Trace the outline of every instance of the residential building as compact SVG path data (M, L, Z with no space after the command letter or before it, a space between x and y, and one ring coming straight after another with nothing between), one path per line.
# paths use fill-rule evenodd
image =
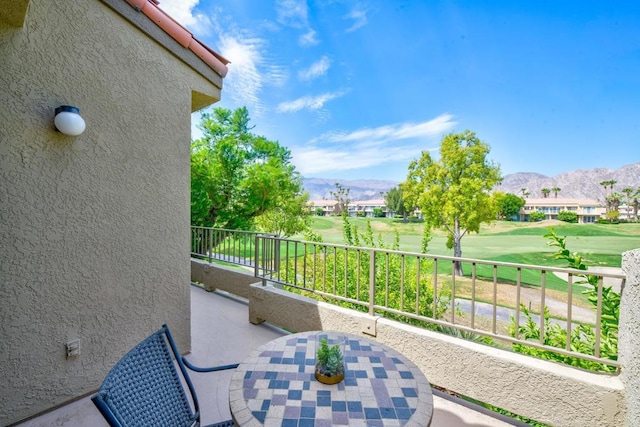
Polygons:
M384 217L388 216L388 211L386 205L385 199L374 199L372 200L358 201L354 201L349 203L349 216L354 216L374 217L374 210L379 208L382 212Z
M520 212L520 221L529 221L529 215L533 212L543 212L548 220L557 219L559 212L564 211L576 212L578 219L578 223L592 223L597 221L606 211L604 207L596 200L587 199L557 198L525 198L525 205Z

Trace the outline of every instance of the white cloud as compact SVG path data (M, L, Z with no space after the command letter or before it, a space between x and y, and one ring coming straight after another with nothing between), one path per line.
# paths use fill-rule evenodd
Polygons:
M353 32L367 24L367 20L366 11L362 10L354 9L345 16L344 19L350 19L354 21L352 25L345 32Z
M320 43L320 40L317 39L317 33L313 29L309 29L307 33L300 35L298 39L298 44L303 47L314 46Z
M308 26L308 10L306 0L276 0L276 11L278 16L278 20L281 24L297 28L303 28Z
M314 110L320 110L326 102L344 95L345 92L340 91L322 94L318 96L307 96L299 98L295 100L281 103L277 106L277 111L283 113L289 113L298 111L303 109Z
M224 81L224 96L229 96L239 105L246 105L256 115L260 115L267 109L260 95L264 85L282 86L288 78L286 70L269 62L262 54L265 50L266 41L260 38L236 36L221 34L220 39L220 52L231 61L229 65L229 72Z
M159 5L159 7L177 21L190 30L200 36L204 36L209 34L212 28L211 20L205 15L201 13L194 13L194 9L198 4L200 0L162 0Z
M311 80L326 74L330 66L330 62L331 62L327 56L323 56L320 60L314 63L307 69L300 71L298 75L301 80Z
M362 129L351 132L334 132L326 133L310 141L306 145L292 149L293 160L298 170L304 175L336 171L352 170L381 165L386 163L398 161L406 161L418 157L421 151L435 148L426 146L425 142L433 143L435 138L452 129L456 124L451 114L443 114L431 120L418 123L402 123L372 128Z

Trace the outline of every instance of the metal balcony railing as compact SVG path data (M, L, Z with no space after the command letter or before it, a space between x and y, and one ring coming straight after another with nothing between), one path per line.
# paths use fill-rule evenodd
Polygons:
M617 346L617 319L609 319L607 294L611 281L623 284L626 276L619 274L589 272L590 276L597 278L597 286L589 285L585 271L572 269L490 261L294 240L256 233L192 227L192 256L213 260L220 260L253 267L255 277L280 285L285 289L365 312L373 316L382 316L427 328L561 362L582 366L576 359L609 367L601 370L614 371L620 367L611 348L612 343ZM580 338L581 345L577 346L571 336ZM585 296L582 291L590 289L592 294Z

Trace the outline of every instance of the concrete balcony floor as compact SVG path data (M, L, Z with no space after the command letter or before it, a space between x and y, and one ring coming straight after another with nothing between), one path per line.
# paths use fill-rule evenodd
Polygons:
M248 322L248 307L246 303L236 298L217 292L210 293L192 286L191 297L192 352L188 359L195 364L202 366L213 366L241 362L254 348L287 333L268 324L253 325ZM231 418L228 405L228 388L232 371L205 374L190 373L196 389L200 403L203 425ZM17 425L21 427L109 427L89 398L89 396ZM495 418L457 401L433 395L435 410L431 426L435 427L496 426L523 425Z

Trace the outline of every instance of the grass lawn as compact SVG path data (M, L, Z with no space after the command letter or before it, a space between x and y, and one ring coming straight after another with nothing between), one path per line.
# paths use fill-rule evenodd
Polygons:
M587 266L597 266L620 267L622 252L640 248L640 224L569 224L556 221L545 221L534 223L498 221L482 226L480 232L464 236L462 240L462 255L466 258L470 258L528 264L564 267L563 263L552 258L556 248L547 245L547 240L543 236L548 233L548 227L552 225L560 236L567 236L567 247L573 252L581 253ZM387 244L392 244L396 230L400 237L400 250L412 252L420 252L423 227L422 223L417 222L403 223L402 220L383 218L372 218L370 223L377 241L379 237ZM323 237L325 243L344 243L342 235L343 222L341 217L312 217L312 229ZM454 251L446 248L446 234L441 230L433 230L428 252L437 255L452 255ZM350 222L362 233L366 228L367 218L349 218Z

